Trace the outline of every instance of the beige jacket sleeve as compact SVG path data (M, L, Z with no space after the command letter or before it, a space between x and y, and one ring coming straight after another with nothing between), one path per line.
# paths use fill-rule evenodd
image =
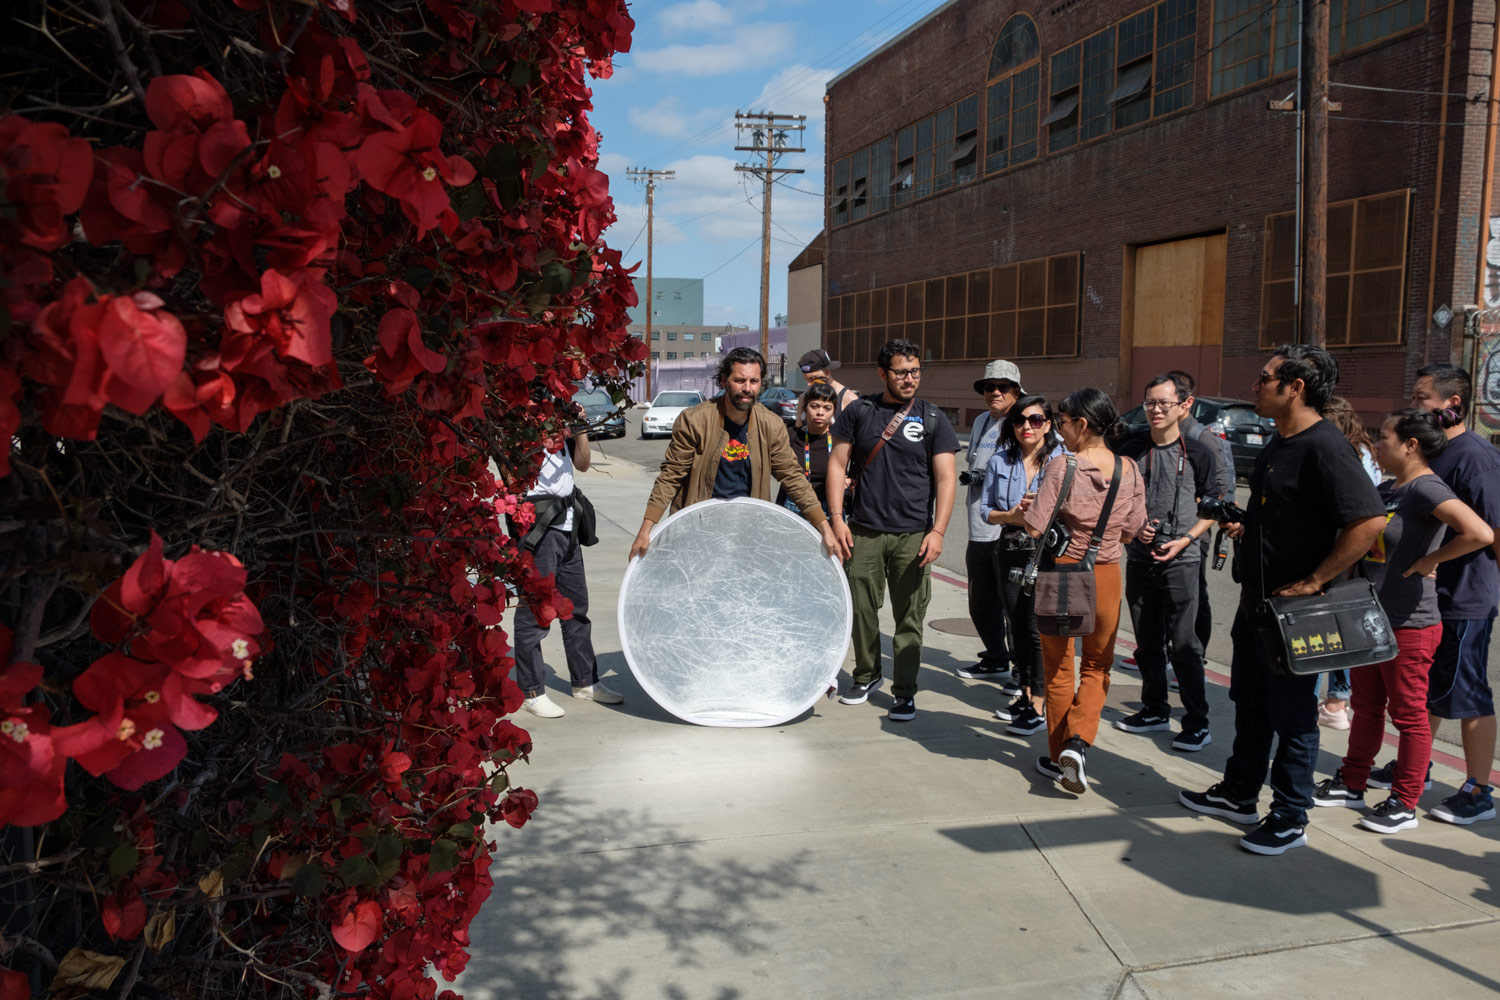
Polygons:
M672 436L665 453L659 473L651 492L645 514L645 520L658 523L664 518L674 500L682 491L689 477L702 446L696 427L688 418L692 410L684 410L674 423Z
M808 521L816 527L828 520L813 488L791 448L788 436L784 433L771 434L769 449L771 474L787 491L788 496L797 504Z

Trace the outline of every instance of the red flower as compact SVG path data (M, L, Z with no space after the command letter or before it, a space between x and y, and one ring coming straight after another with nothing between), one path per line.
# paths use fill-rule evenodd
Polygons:
M115 940L135 940L144 928L147 917L146 906L139 893L134 887L127 884L105 897L100 912L101 920L107 933Z
M15 234L5 236L46 252L69 243L72 234L64 217L80 210L93 173L92 151L87 140L71 138L65 127L54 123L33 123L19 115L0 118L0 215Z
M521 788L511 788L501 804L502 817L511 826L519 828L525 824L538 805L538 797L534 792Z
M375 941L381 929L382 917L381 909L378 903L371 901L364 901L358 903L348 910L339 921L331 927L331 933L337 943L348 952L359 953Z
M445 215L457 222L442 182L457 186L468 185L476 176L475 168L460 156L444 156L438 148L443 124L426 110L416 109L407 124L388 131L377 131L366 139L355 155L355 163L363 179L372 187L399 200L407 217L423 232L435 227Z
M287 275L273 269L261 274L261 291L232 303L225 309L225 320L230 332L225 339L222 350L225 368L232 370L243 368L259 374L272 351L277 356L288 357L312 366L330 365L332 361L330 321L338 305L336 293L322 283L320 273L304 270Z
M417 314L410 309L398 308L389 311L381 318L377 336L379 348L365 359L364 365L378 376L390 395L397 395L405 390L422 370L434 373L445 371L448 361L445 356L426 347L423 342Z

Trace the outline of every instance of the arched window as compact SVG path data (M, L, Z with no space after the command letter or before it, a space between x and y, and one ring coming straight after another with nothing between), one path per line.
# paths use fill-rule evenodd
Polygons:
M1006 21L992 50L988 76L985 172L995 171L1035 158L1037 153L1039 85L1040 80L1039 39L1034 21L1026 14L1016 14Z

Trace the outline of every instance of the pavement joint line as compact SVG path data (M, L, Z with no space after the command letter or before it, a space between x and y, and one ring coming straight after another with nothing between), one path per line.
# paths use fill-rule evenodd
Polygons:
M1445 889L1413 874L1404 868L1394 865L1387 859L1378 856L1366 848L1389 842L1378 834L1370 833L1366 836L1349 836L1356 829L1351 826L1340 832L1330 827L1325 827L1320 830L1340 843L1386 869L1394 872L1418 885L1482 915L1488 920L1500 921L1500 914L1491 913L1475 905L1471 900L1458 897Z
M1072 899L1079 912L1089 924L1101 942L1110 952L1122 969L1122 977L1111 996L1118 996L1124 977L1135 964L1130 948L1122 943L1117 945L1095 919L1091 899L1083 890L1074 888L1069 879L1065 877L1056 860L1050 855L1045 836L1034 830L1023 819L1019 824L1037 852L1059 883Z

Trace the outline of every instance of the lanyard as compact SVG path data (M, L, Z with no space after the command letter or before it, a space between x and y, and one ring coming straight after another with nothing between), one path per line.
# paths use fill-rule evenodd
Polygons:
M804 471L805 476L810 479L811 471L811 435L804 432L806 435L804 439L804 455L803 459ZM831 455L832 445L831 431L825 435L828 451Z

